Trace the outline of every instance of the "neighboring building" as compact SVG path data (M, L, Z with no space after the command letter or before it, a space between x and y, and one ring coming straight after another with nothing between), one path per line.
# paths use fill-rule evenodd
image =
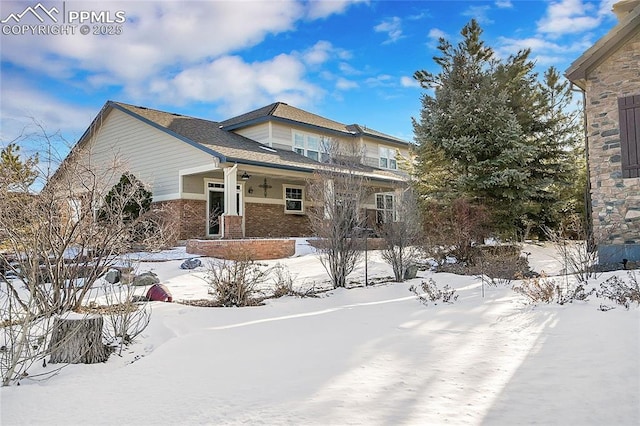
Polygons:
M354 153L358 165L351 168L366 176L377 191L363 207L371 220L389 218L385 210L394 199L397 185L406 180L406 174L399 170L399 159L409 155L409 143L358 125L345 125L293 107L283 103L276 103L222 122L216 122L110 101L105 105L76 146L88 149L94 164L109 163L116 154L127 163L127 170L151 187L154 202L170 207L180 228L179 239L200 238L285 237L309 235L307 180L335 156L334 148L339 145ZM379 209L379 214L368 214Z
M566 71L565 76L585 93L585 105L588 170L590 178L591 215L593 231L601 263L620 262L625 259L640 261L640 0L619 1L612 7L620 22L574 62Z

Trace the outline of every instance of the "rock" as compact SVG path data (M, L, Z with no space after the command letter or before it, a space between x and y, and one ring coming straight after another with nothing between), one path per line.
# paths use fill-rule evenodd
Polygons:
M192 258L185 260L180 266L181 269L194 269L197 267L201 267L202 263L200 259L196 258Z
M119 270L115 269L110 269L104 276L104 278L108 283L113 284L120 282L121 277L121 273Z
M159 284L160 281L156 274L152 272L146 272L136 276L133 280L132 285L137 286L150 286L155 284Z
M404 274L404 279L406 280L416 278L417 273L418 269L418 265L412 264L405 269Z

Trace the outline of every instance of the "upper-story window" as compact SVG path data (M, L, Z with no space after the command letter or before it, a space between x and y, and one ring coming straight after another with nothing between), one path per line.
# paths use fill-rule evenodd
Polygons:
M315 135L299 133L294 133L293 150L298 153L314 160L324 162L328 161L329 156L328 156L326 147L324 146L320 137Z
M396 153L395 149L379 146L379 167L381 168L388 169L397 170L397 162L395 158L395 153Z

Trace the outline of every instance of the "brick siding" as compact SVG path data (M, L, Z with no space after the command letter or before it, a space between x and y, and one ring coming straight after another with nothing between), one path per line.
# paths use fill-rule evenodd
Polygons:
M200 255L222 259L234 259L241 258L246 256L253 260L262 260L277 259L289 257L295 255L295 240L279 239L232 240L198 240L192 239L187 242L186 249L186 253Z
M310 236L311 232L309 219L306 215L284 214L284 205L245 203L245 237L260 237L264 238L269 237L273 238Z
M154 203L155 206L163 211L165 218L175 224L176 227L179 227L178 240L186 240L192 238L204 238L206 235L206 201L202 200L189 200L181 199L179 200L173 200Z
M223 220L224 226L224 239L239 239L243 238L242 223L242 216L224 216Z

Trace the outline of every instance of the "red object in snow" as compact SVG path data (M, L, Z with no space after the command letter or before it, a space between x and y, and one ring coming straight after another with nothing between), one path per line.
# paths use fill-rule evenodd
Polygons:
M172 296L170 292L166 286L162 284L155 284L150 287L146 295L148 300L153 301L172 302Z

